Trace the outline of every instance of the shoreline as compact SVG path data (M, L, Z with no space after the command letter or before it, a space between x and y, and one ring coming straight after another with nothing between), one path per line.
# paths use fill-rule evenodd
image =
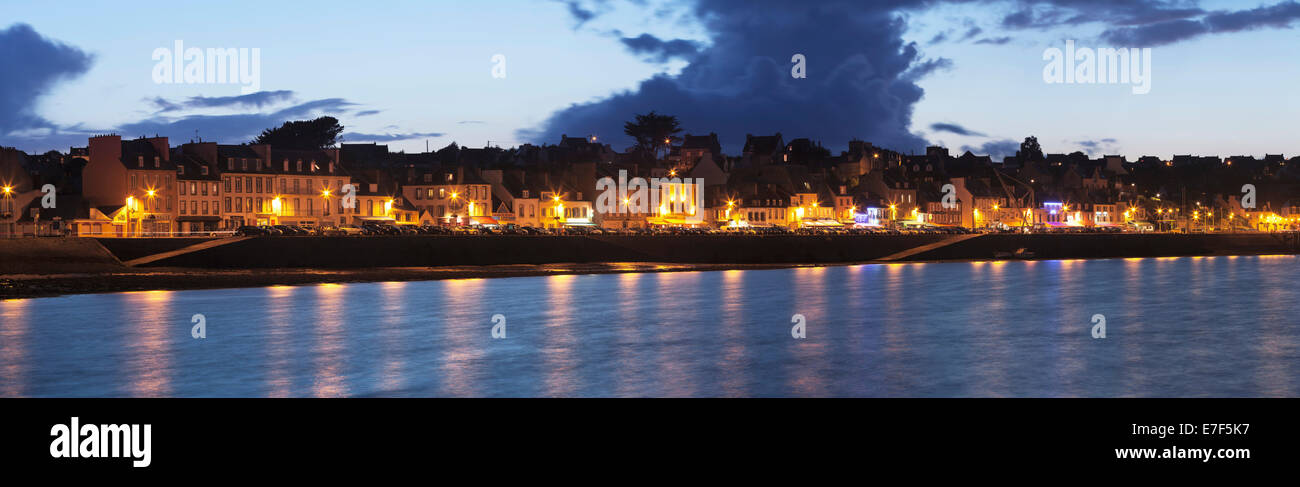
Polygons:
M119 271L46 274L0 274L0 300L18 300L88 294L104 294L131 292L231 289L327 284L485 279L566 275L678 272L703 272L737 270L764 270L871 265L983 262L1045 262L1067 260L1092 260L1162 258L1297 255L1285 253L1245 253L1231 254L1023 259L980 258L889 261L876 260L849 262L785 263L757 264L717 263L710 264L655 262L574 263L431 267L397 267L358 269L321 269L301 268L255 269L147 268L124 268Z

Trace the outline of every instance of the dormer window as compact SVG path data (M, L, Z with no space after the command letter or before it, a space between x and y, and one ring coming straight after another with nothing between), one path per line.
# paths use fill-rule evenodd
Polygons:
M335 173L334 172L334 163L332 162L330 162L328 166L328 172L331 174Z
M207 175L209 174L209 169L206 165L200 167L201 169L201 174L206 176Z
M248 169L247 159L241 159L241 170L245 171L249 170Z
M522 190L522 198L529 198L529 190L525 189L526 190Z
M286 158L284 161L283 159L283 172L289 172L289 162Z
M432 175L431 173L427 173L423 175L423 179L425 183L431 183L432 181Z
M450 173L446 173L446 181L450 182L453 181L454 175L455 174Z
M160 166L160 158L159 156L155 156L154 159L154 166L155 168L159 168Z
M301 173L303 167L302 160L297 160L296 163L296 170Z
M138 165L138 167L143 168L143 164L144 164L143 160L143 156L138 156L138 161L137 159Z
M177 173L180 175L184 175L185 171L185 170L184 166L178 165L177 168Z
M234 171L234 158L232 157L233 158L228 158L228 170Z

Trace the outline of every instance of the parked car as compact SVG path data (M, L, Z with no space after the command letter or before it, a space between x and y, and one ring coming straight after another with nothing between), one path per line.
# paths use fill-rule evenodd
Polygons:
M239 236L266 236L270 233L260 227L254 226L240 226L234 231L234 235Z
M339 235L352 236L357 236L367 234L362 228L355 225L345 225L337 227L337 231Z

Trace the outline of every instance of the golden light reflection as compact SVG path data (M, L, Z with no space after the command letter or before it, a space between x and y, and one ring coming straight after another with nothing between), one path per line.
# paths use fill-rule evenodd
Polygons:
M312 305L315 310L313 351L315 368L312 395L316 397L345 397L348 392L343 372L346 344L343 319L346 313L343 285L335 283L325 283L313 287L317 297Z
M292 326L294 321L293 307L284 303L292 303L296 288L291 286L272 286L267 288L267 308L268 337L266 341L268 359L267 390L267 397L288 397L292 396L291 381Z
M491 328L483 328L491 325L490 318L495 313L505 314L509 318L509 310L490 310L482 307L482 301L488 282L483 279L463 279L442 282L444 289L442 306L443 318L443 332L439 337L443 357L441 373L444 389L448 395L459 397L472 397L480 395L478 391L479 385L475 380L479 373L481 360L485 353L477 339ZM507 320L507 337L511 337L510 330L512 322Z
M29 331L28 300L20 299L16 300L0 300L0 397L20 397L25 394L26 382L26 374L25 365L28 361L27 346L27 335Z
M405 314L407 282L397 281L380 283L381 299L380 315L384 317L384 322L380 329L383 353L382 360L383 365L382 380L380 386L383 392L398 391L406 385L402 382L405 376L404 370L402 334L403 324L409 320L409 316Z
M189 339L190 316L181 317L184 321L176 326L171 323L170 303L174 293L170 291L145 291L125 294L125 306L133 315L133 320L128 325L128 336L125 342L128 349L128 367L130 378L130 395L137 397L163 397L171 394L170 370L171 366L169 333Z
M722 273L722 288L717 300L723 320L721 333L724 338L724 348L718 359L717 365L721 371L721 383L722 395L730 397L743 397L751 394L747 387L746 346L746 312L744 286L745 271L729 270Z
M575 318L573 307L573 288L576 275L556 275L546 277L547 296L551 297L549 303L538 303L546 305L545 320L545 334L547 342L542 354L546 372L544 379L544 395L550 397L563 397L572 396L576 391L576 378L573 372L578 365L573 351L577 340L572 329ZM662 273L655 275L666 275Z

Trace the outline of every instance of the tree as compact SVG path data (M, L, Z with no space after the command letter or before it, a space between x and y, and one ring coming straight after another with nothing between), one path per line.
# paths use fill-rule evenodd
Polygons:
M1021 162L1030 161L1034 161L1035 162L1044 160L1044 156L1036 137L1030 136L1025 139L1017 153L1017 157Z
M659 150L667 151L673 140L677 140L676 136L681 130L677 117L669 115L661 115L651 110L651 113L635 115L635 122L630 121L625 123L625 134L634 138L638 150L647 154L653 154L657 159Z
M285 149L300 150L323 149L335 146L344 128L335 117L325 116L313 120L305 121L290 121L277 128L264 130L257 138L253 140L251 144L269 144L273 147Z

